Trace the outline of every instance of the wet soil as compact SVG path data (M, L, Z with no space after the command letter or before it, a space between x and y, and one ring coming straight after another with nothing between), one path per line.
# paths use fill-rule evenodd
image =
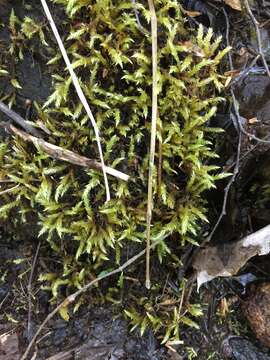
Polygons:
M150 331L141 337L138 332L130 333L128 323L109 304L101 305L92 304L90 295L89 303L84 305L82 310L75 314L68 323L58 316L49 322L43 337L39 342L38 347L37 359L41 360L46 359L63 351L68 353L69 359L82 359L101 360L105 359L134 360L164 360L169 358L166 348L161 348L158 341ZM1 265L0 276L0 329L9 322L11 330L15 328L22 348L27 343L42 320L55 305L49 302L50 297L48 292L42 290L35 277L33 283L32 316L30 334L27 330L28 306L29 308L27 289L32 256L31 251L31 243L23 246L17 245L17 250L14 250L14 240L8 245L7 235L2 235L0 246L0 261ZM37 263L37 274L40 270L40 265Z
M51 91L51 78L48 73L46 64L49 59L49 49L41 48L39 42L28 48L25 43L23 54L23 59L19 60L15 55L9 55L7 50L12 42L12 36L7 27L12 9L19 19L23 20L25 16L29 16L37 23L44 23L44 17L41 11L40 4L34 1L25 1L23 7L20 1L14 0L11 4L6 1L0 3L0 22L6 26L0 26L0 53L1 59L8 62L12 72L9 77L1 77L0 86L0 98L8 96L10 97L14 96L16 100L14 103L14 109L20 113L23 117L27 117L32 114L27 113L27 101L42 103L47 99ZM21 87L20 89L14 89L10 83L11 78L16 78ZM17 43L20 44L20 39Z

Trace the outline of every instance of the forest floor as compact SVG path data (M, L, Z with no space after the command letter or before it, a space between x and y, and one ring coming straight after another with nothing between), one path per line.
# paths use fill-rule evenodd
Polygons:
M32 359L62 360L75 359L101 360L105 359L150 360L181 360L197 358L203 360L241 359L260 360L270 359L270 351L254 335L245 318L244 310L247 299L254 294L255 284L269 281L270 267L270 255L252 258L244 267L238 275L231 278L217 279L206 285L197 294L195 286L191 297L202 304L203 314L199 321L200 329L189 329L184 335L183 340L185 345L178 347L176 352L164 346L159 346L159 339L149 330L142 338L137 330L130 334L128 323L121 315L118 305L92 303L89 297L89 304L78 311L69 322L57 317L49 321L34 350ZM46 268L46 248L41 250L36 262L31 287L31 294L29 298L29 280L38 242L32 238L32 229L21 228L25 241L21 241L21 234L15 235L6 228L0 232L0 360L19 359L25 347L45 317L53 308L49 301L50 297L49 293L42 289L37 279L39 270ZM229 42L232 47L233 63L238 74L233 79L234 84L233 88L238 103L241 117L247 121L247 128L249 132L261 138L266 137L270 130L270 79L261 60L253 61L258 53L257 49L258 45L254 26L246 12L233 10L219 1L198 1L185 1L186 10L191 13L195 11L202 14L197 17L190 17L190 26L195 26L197 21L207 27L212 26L215 33L222 34L226 40L227 19L230 25ZM240 238L248 232L255 231L269 224L270 208L259 209L254 206L254 193L251 189L268 177L270 165L269 144L257 143L244 136L242 140L241 161L237 178L229 193L226 216L222 219L214 238L214 244L226 244ZM34 60L39 66L31 66L33 60L29 52L16 70L21 87L18 91L18 99L15 109L25 118L28 112L27 99L44 102L50 93L50 78L46 73L46 66L43 56ZM239 139L230 110L228 107L221 107L213 122L214 126L225 128L224 138L220 144L218 165L229 171L232 167ZM252 9L260 24L261 46L267 62L270 57L270 3L265 1L263 6L258 6L257 2L253 2ZM21 5L21 1L13 0L0 6L1 24L7 24L12 7L20 17L29 16L34 12L35 16L43 16L38 1L27 1L27 5L32 5L28 13ZM215 191L208 194L213 219L217 218L222 205L226 178ZM0 29L0 42L4 44L9 40L6 29L3 25ZM8 91L8 83L1 82L0 91ZM62 14L57 14L59 20Z

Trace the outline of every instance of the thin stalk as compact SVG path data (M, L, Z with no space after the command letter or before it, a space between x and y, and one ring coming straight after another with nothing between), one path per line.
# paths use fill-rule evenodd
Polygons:
M67 67L70 74L75 88L79 98L84 107L85 110L92 124L95 134L98 147L99 154L101 162L104 179L105 184L107 201L111 200L110 199L110 193L108 181L106 172L101 144L98 127L89 105L80 85L79 81L73 69L65 48L61 39L58 31L49 9L46 0L41 0L42 5L46 16L50 24L52 30L57 42Z
M157 88L157 19L154 4L152 0L148 0L149 7L151 16L151 28L152 50L152 109L151 132L150 149L149 164L148 187L147 212L147 221L146 244L146 280L145 285L148 290L151 286L150 277L150 260L151 238L151 223L152 219L153 199L153 175L154 169L155 151L156 139L157 117L157 107L158 109L157 96L158 91Z

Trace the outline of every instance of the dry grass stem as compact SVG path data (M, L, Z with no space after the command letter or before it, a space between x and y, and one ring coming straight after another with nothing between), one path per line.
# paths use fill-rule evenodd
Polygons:
M146 281L145 285L148 290L151 286L150 277L150 260L151 230L151 226L153 203L153 174L154 170L155 150L156 138L157 116L157 110L158 106L157 99L157 48L157 19L154 4L152 0L148 0L149 7L151 16L151 27L152 49L152 109L151 132L150 149L149 164L148 187L147 212L147 216L146 253Z
M259 27L259 24L254 15L250 7L249 2L248 0L244 0L244 3L250 17L254 25L256 32L257 41L258 47L258 51L260 55L264 65L266 71L268 76L270 77L270 71L263 52L262 46L261 35Z
M104 179L106 191L107 201L111 200L110 199L110 193L108 181L105 167L102 149L99 133L99 130L89 105L80 85L79 81L73 69L70 61L56 26L49 9L46 0L41 0L42 5L47 18L49 22L54 35L57 41L60 50L72 79L75 88L79 98L92 124L95 134L98 147L99 154L101 162Z

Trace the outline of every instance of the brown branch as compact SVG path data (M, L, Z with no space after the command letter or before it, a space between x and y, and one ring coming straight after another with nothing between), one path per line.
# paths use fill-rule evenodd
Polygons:
M263 139L259 138L253 134L249 132L246 130L245 129L242 124L241 121L239 121L237 120L238 125L242 133L249 137L250 140L254 140L260 143L269 144L270 144L270 140ZM236 99L235 100L236 102Z
M241 120L237 104L233 90L231 88L231 94L233 102L233 108L237 121L239 128L238 146L237 147L236 159L232 177L230 179L224 190L224 194L222 208L218 218L212 230L205 240L202 242L201 247L205 246L206 243L210 242L223 217L226 215L226 210L229 192L233 183L234 183L236 178L239 171L239 167L241 151L242 133L240 129ZM229 35L230 27L228 16L226 11L223 7L223 11L226 21L226 38L227 46L230 47ZM230 51L228 55L230 69L232 71L234 70L233 65L232 57ZM192 258L198 253L195 251Z
M20 126L29 133L37 137L41 137L41 135L39 131L29 124L18 114L12 110L1 101L0 102L0 111L2 112L15 122L17 124Z
M257 42L258 46L258 50L259 54L261 57L265 68L268 76L270 77L270 71L264 55L262 48L261 33L260 34L259 24L252 11L250 7L249 2L248 0L244 0L244 3L250 17L254 25L256 32Z
M108 278L123 271L132 264L140 258L146 253L146 248L128 260L118 268L93 280L77 291L70 295L58 305L55 308L52 312L48 314L48 315L39 327L25 351L20 360L26 360L27 357L31 349L36 342L37 338L46 325L59 311L62 307L66 307L74 302L76 299L78 297L90 289L94 285L103 279ZM161 237L151 244L150 248L152 249L156 247L160 242L164 240L165 235Z
M157 97L158 93L157 86L157 19L154 5L153 0L148 0L149 7L151 16L151 28L152 50L152 109L151 132L150 149L149 164L148 187L147 212L147 221L146 244L146 280L145 285L148 290L151 286L150 279L150 264L151 224L152 219L153 197L153 177L155 154L156 135L157 119L157 112L158 106Z
M18 136L24 140L24 141L31 142L36 146L40 148L50 156L56 159L68 162L72 164L88 168L91 168L102 172L102 164L94 159L90 159L86 157L80 155L74 152L55 145L48 142L40 138L35 137L19 129L12 125L7 125L7 128L14 134ZM129 176L119 171L109 167L105 166L106 173L110 175L128 182Z
M229 181L224 190L224 194L222 208L219 216L212 230L208 236L203 242L201 246L202 247L207 243L211 241L212 238L222 219L226 214L226 209L228 198L229 192L233 183L234 183L239 171L240 157L241 153L241 149L242 133L248 136L252 139L262 143L270 143L270 141L263 139L257 138L255 135L251 134L245 130L242 124L238 108L237 101L232 87L230 91L231 92L232 102L238 128L239 132L238 144L237 149L236 160L234 166L233 174ZM230 26L228 16L226 11L223 7L223 12L225 17L226 23L226 38L227 46L230 46L229 35ZM232 57L230 52L228 55L229 63L231 72L234 71Z

